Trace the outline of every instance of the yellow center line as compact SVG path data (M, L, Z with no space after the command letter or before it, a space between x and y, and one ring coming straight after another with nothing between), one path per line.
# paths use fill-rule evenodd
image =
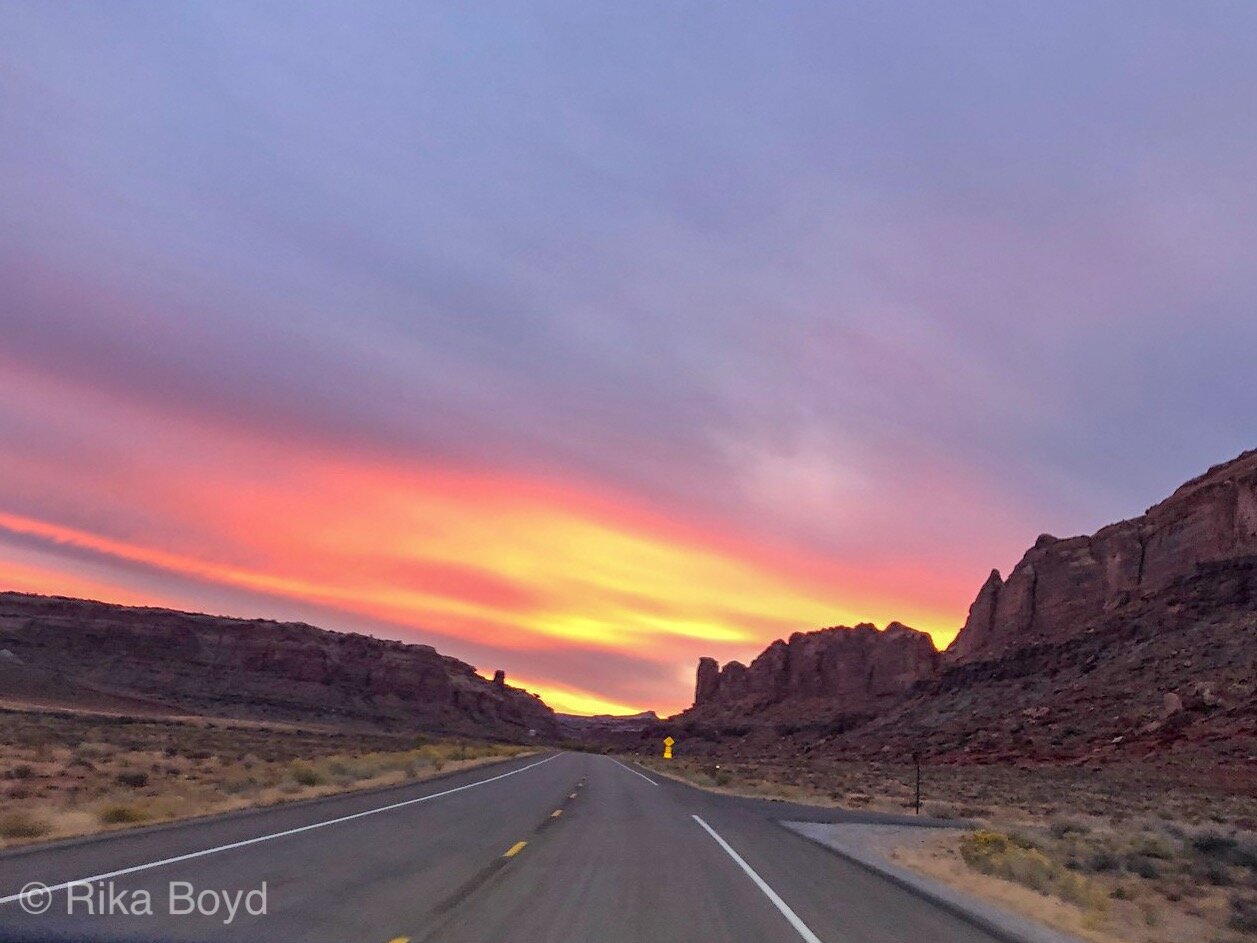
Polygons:
M527 841L519 841L508 850L505 853L503 857L512 857L519 853L526 845Z
M574 791L571 795L570 793L569 799L574 799L576 798L576 794Z
M562 811L561 809L556 809L551 815L550 817L553 818L557 817L561 815Z
M409 937L397 937L389 941L389 943L409 943Z

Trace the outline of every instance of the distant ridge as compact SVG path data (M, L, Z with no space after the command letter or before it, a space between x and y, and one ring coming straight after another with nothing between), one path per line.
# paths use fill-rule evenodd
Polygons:
M171 712L393 730L417 730L516 739L556 736L555 714L536 696L506 684L501 671L492 682L480 677L473 667L427 646L324 630L303 623L239 619L151 607L123 606L89 600L0 592L0 649L10 652L0 670L0 701L146 713L167 709Z

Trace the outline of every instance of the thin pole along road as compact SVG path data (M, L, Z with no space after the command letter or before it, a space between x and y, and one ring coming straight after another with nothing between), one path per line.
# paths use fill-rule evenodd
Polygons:
M230 941L280 943L658 943L993 943L993 938L924 900L781 827L777 821L873 821L876 816L709 793L605 756L557 752L530 756L404 787L22 850L0 856L0 939L8 943L90 941Z

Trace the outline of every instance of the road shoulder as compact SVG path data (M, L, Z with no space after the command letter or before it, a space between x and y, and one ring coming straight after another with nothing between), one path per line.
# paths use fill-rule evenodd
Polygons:
M937 831L936 827L925 829L913 826L782 821L783 826L840 856L953 914L987 933L1010 943L1083 943L1078 938L1037 923L895 863L890 856L894 848L916 845Z

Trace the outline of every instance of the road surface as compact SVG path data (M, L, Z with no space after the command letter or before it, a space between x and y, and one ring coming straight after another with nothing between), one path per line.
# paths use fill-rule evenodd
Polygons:
M873 820L875 816L712 794L601 755L539 754L405 787L29 850L0 857L0 940L10 943L33 941L233 941L277 943L616 943L893 943L993 943L968 924L775 824L778 820ZM17 899L27 882L42 882L50 892ZM48 906L43 914L27 914L22 904Z

